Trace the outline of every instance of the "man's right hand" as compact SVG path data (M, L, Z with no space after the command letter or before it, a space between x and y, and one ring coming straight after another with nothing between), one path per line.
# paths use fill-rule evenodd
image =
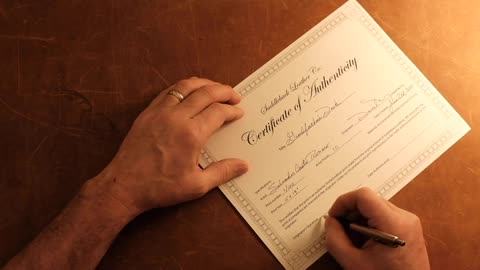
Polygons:
M413 214L397 207L388 201L382 198L368 188L363 188L343 195L338 198L330 209L326 224L326 235L327 249L345 269L350 270L355 269L410 270L426 270L430 269L428 257L421 224L419 218ZM406 242L406 246L395 248L389 247L369 239L362 248L356 248L346 234L342 226L335 217L341 217L353 212L356 212L366 218L369 226L395 235Z

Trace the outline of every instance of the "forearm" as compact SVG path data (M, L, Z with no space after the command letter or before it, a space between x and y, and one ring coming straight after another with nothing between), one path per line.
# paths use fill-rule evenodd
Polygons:
M54 221L21 252L6 265L5 270L20 269L94 269L118 233L135 215L109 194L107 185L108 179L102 179L94 178L86 183L81 190Z

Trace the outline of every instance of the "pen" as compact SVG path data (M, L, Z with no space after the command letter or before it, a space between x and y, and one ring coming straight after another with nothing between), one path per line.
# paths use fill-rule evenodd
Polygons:
M337 218L344 227L345 229L353 231L359 233L372 239L382 244L392 247L405 246L406 243L397 236L375 229L360 225L354 223L344 218Z

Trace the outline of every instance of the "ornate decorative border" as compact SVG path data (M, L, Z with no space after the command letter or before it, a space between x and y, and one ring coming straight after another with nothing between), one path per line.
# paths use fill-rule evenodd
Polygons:
M313 45L316 42L324 35L335 28L338 25L344 21L347 17L345 14L340 12L337 16L333 18L329 21L324 24L323 27L317 26L313 27L314 32L305 37L301 37L298 41L300 43L294 48L289 49L287 52L282 52L278 55L282 55L280 58L272 63L267 67L261 67L259 73L261 74L253 78L252 78L246 82L242 82L243 87L241 87L238 91L242 96L246 96L261 85L264 82L300 55L307 49Z
M413 170L417 168L421 164L422 164L431 156L435 153L448 141L452 138L452 132L446 131L438 137L427 147L416 156L410 160L408 164L396 172L382 185L377 189L377 193L382 196L384 196L391 192L391 190L402 182L404 178L411 174Z
M406 73L413 82L415 82L416 86L424 92L426 96L430 98L433 103L444 115L446 119L450 119L452 116L451 110L446 106L446 102L440 95L434 95L437 91L434 87L422 73L396 45L381 28L369 15L363 14L358 18L358 20L378 42L398 65L401 67L402 71ZM378 27L380 31L376 31Z

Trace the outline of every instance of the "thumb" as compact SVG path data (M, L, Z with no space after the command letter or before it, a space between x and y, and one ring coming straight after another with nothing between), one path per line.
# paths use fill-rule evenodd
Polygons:
M212 163L204 170L205 184L208 186L209 190L229 181L234 178L244 174L248 171L248 162L238 159L226 159Z
M328 251L337 261L345 269L352 269L359 261L361 254L360 250L355 247L345 232L342 225L338 222L335 218L328 216L326 220L325 226L326 234L326 246Z

